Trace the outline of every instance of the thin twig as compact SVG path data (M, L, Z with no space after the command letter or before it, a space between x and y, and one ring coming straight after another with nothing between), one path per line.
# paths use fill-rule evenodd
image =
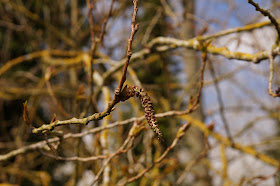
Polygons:
M191 107L188 107L185 112L188 113L192 112L193 111L197 108L200 101L201 94L204 82L204 71L206 66L207 60L207 55L204 51L202 54L202 63L203 63L200 69L200 82L199 89L196 95L196 97L189 101L191 101L192 102Z
M125 185L134 181L138 180L140 178L146 173L152 169L155 165L160 163L166 156L169 152L171 150L176 146L179 140L180 139L184 136L191 125L190 122L188 122L180 127L178 131L175 139L174 139L172 143L158 159L151 165L142 171L137 175L128 179L125 183L118 184L121 185Z
M278 35L277 38L277 39L276 43L279 44L280 38L280 29L279 25L277 21L271 14L268 10L263 9L259 7L258 3L256 3L252 0L248 0L248 3L252 4L256 9L258 11L265 16L267 16L270 20L273 25L274 25Z
M277 185L277 182L279 183L279 181L277 181L277 174L279 174L280 170L280 163L279 161L279 165L278 167L275 171L275 172L269 175L265 176L261 175L257 176L255 176L249 179L246 183L247 185L251 184L249 185L256 186L260 184L260 183L269 179L275 177L274 179L276 180L275 185ZM259 180L254 183L251 183L254 181L257 180Z
M158 9L155 15L150 22L150 23L146 30L142 40L141 43L142 45L146 45L147 42L150 37L151 33L152 33L153 29L158 22L162 14L162 9Z
M204 147L200 154L193 160L189 162L182 173L179 177L176 182L177 185L180 185L185 178L187 173L197 164L206 156L209 149L209 146L207 137L203 137L205 138L204 141L205 141L204 143Z
M87 6L89 10L88 13L89 22L91 39L91 47L89 52L90 56L90 61L88 64L88 77L89 93L84 109L80 115L79 118L81 118L85 117L92 102L91 103L93 92L93 70L92 66L95 53L96 49L96 42L94 30L93 23L93 19L92 14L93 6L90 1L91 0L87 0Z
M58 109L64 116L69 118L70 117L72 116L64 110L66 109L63 108L63 107L58 101L55 96L53 89L49 80L50 80L51 75L52 71L51 73L52 69L50 68L48 68L45 74L45 81L47 88L47 90L54 104Z
M115 91L115 95L113 101L119 99L117 98L119 95L121 90L122 90L124 82L126 81L126 74L130 59L132 55L132 50L131 50L133 38L137 31L139 26L138 24L135 24L137 11L138 10L137 5L137 0L133 0L134 8L134 9L132 17L131 28L131 32L130 36L128 40L128 44L126 56L125 63L123 69L122 75L120 80L118 86Z
M112 15L113 8L114 2L116 0L112 0L110 5L110 9L108 14L106 18L104 19L102 28L102 32L100 34L99 39L100 37L100 41L101 45L103 43L103 39L106 32L106 27L109 19Z
M105 159L109 157L105 155L92 156L90 157L80 157L76 156L72 157L67 157L57 156L47 153L40 149L39 148L40 153L44 154L43 155L48 157L51 158L58 160L67 161L73 161L86 162L99 160L101 159Z
M94 185L100 178L101 174L102 174L106 167L114 157L122 153L126 153L129 149L130 150L133 144L133 142L135 138L134 136L130 135L129 135L122 145L116 152L109 156L109 157L104 163L102 167L96 175L93 182L89 185ZM130 145L125 149L124 149L129 143L130 141ZM131 130L135 129L132 126Z
M276 97L280 97L280 91L278 92L277 90L275 94L272 90L272 85L274 70L274 58L272 52L271 52L269 56L270 67L269 70L270 71L269 80L268 91L271 96Z
M212 63L209 59L209 67L210 73L212 77L212 78L214 81L214 86L216 90L219 107L219 110L222 121L225 128L226 133L228 138L232 140L230 141L233 141L233 139L230 131L228 122L225 116L224 109L224 104L222 98L222 94L220 89L217 83L217 81L215 75L215 71L213 67Z

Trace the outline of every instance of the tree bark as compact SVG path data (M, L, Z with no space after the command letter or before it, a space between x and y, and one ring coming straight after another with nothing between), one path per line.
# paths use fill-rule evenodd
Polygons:
M199 73L201 65L200 60L196 54L195 50L187 50L185 57L185 63L184 70L187 76L188 80L188 84L194 84L186 87L192 87L187 90L189 95L196 96L198 89L198 83L200 79ZM204 140L203 133L198 129L194 127L191 127L189 132L188 132L186 144L188 146L191 157L190 156L191 160L197 158L203 150L204 146ZM189 19L190 15L195 15L195 0L188 0L183 2L184 10L185 10L184 15L185 16L183 25L182 26L182 35L183 39L189 39L195 36L195 24L194 19ZM211 178L208 173L208 168L204 165L199 163L194 167L192 169L192 173L194 177L193 183L189 183L194 186L196 185L199 186L206 186L211 185ZM200 106L192 115L196 118L202 121L204 120L202 102Z

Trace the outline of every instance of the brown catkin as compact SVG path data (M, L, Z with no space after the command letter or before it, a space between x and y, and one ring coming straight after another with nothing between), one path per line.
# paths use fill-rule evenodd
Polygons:
M143 89L136 86L131 86L133 87L128 87L129 91L129 93L131 97L135 95L140 98L141 102L145 112L145 117L148 123L155 133L156 133L159 140L163 141L162 134L158 126L153 107L152 102L150 98L147 93Z

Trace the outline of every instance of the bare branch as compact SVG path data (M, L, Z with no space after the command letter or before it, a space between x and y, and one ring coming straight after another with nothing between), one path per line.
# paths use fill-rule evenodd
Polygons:
M262 13L263 15L268 17L273 25L274 25L278 35L277 38L277 39L276 43L279 44L280 38L280 29L279 25L277 21L271 14L268 10L263 9L259 7L258 3L256 3L252 0L248 0L248 3L252 4L256 9L258 11Z

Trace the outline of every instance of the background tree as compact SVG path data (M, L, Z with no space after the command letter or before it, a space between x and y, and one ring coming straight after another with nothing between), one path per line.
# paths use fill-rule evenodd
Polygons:
M279 1L266 1L258 5L253 2L203 1L179 1L154 0L129 3L124 1L81 1L75 0L67 1L1 0L0 5L0 41L1 45L0 58L0 120L1 124L0 151L0 182L21 185L124 185L130 183L134 185L244 185L257 184L270 185L279 183L279 134L279 75L279 26L277 20Z

